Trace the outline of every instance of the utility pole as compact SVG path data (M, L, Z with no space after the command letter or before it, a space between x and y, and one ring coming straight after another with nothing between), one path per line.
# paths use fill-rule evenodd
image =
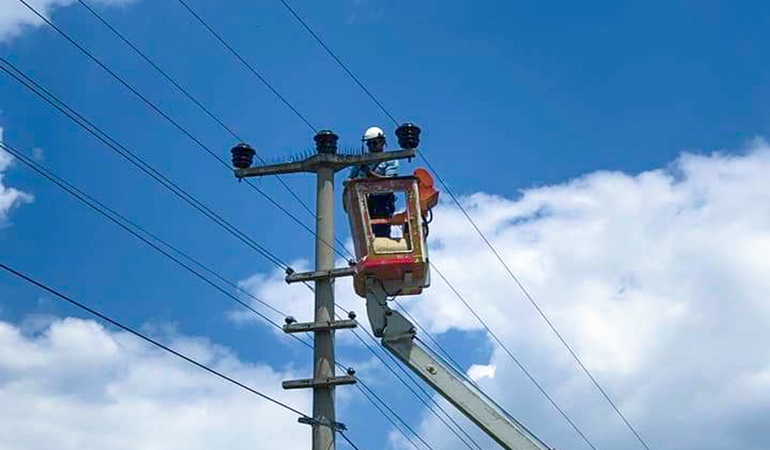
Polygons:
M334 278L355 275L355 266L334 269L334 173L351 166L374 165L384 161L398 159L410 159L416 155L415 149L376 153L353 152L338 154L337 142L339 137L330 130L322 130L315 135L316 153L308 155L298 161L252 167L255 151L246 144L240 144L232 149L232 158L236 179L294 173L315 173L317 178L315 272L295 273L289 268L286 278L287 283L315 282L315 297L314 322L298 323L291 317L286 318L284 329L286 333L312 332L314 336L314 360L313 379L287 380L282 383L284 389L313 388L313 413L311 419L299 418L300 422L312 425L312 450L335 450L336 431L345 430L344 425L336 421L335 408L335 386L355 383L354 370L350 369L345 376L336 376L334 338L335 330L355 328L357 324L352 313L347 320L334 320ZM398 136L419 133L419 128L405 123L395 131Z

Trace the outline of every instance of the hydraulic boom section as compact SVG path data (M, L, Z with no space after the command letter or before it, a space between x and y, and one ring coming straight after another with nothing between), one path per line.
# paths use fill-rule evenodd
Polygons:
M413 324L400 313L389 308L387 304L387 294L374 279L370 278L367 281L367 311L374 334L382 339L382 345L392 353L437 391L505 449L510 450L552 450L525 427L507 413L474 385L464 380L464 376L419 344Z

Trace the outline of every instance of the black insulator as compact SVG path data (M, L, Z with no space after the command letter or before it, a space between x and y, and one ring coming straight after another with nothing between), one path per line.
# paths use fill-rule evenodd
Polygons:
M316 149L318 153L322 153L333 154L337 152L337 145L338 137L333 131L329 130L322 130L315 135L314 139L316 143Z
M404 149L416 149L419 145L419 138L421 129L415 125L410 123L405 123L398 127L395 132L398 138L399 146Z
M252 166L253 162L253 158L255 154L255 150L248 145L249 144L241 143L231 149L232 157L232 162L233 166L239 169L246 169Z

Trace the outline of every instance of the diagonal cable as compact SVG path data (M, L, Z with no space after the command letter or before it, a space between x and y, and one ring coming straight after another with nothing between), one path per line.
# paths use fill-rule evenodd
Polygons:
M5 264L0 262L0 268L12 274L70 304L85 311L94 316L159 348L164 351L173 355L221 379L233 384L267 401L292 412L302 417L309 419L309 417L300 411L286 404L240 382L231 377L220 372L157 341L142 333L113 319L98 311L89 307L62 293L20 272Z
M572 357L627 427L646 450L650 450L649 446L586 366L529 293L491 243L486 237L473 220L422 152L419 154L447 192L491 250L525 296L558 339L568 351ZM286 0L278 0L295 18L302 26L343 70L367 95L394 124L399 125L394 116L372 93L362 82L331 49L307 23L289 4Z

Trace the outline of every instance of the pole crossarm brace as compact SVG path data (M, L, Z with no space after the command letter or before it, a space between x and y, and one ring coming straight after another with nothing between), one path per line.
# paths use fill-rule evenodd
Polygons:
M392 160L416 158L416 149L399 149L401 150L376 153L367 153L359 155L347 155L332 153L318 153L301 161L267 165L234 170L235 175L238 179L271 175L306 172L315 174L320 167L330 167L336 172L351 166L372 164Z

